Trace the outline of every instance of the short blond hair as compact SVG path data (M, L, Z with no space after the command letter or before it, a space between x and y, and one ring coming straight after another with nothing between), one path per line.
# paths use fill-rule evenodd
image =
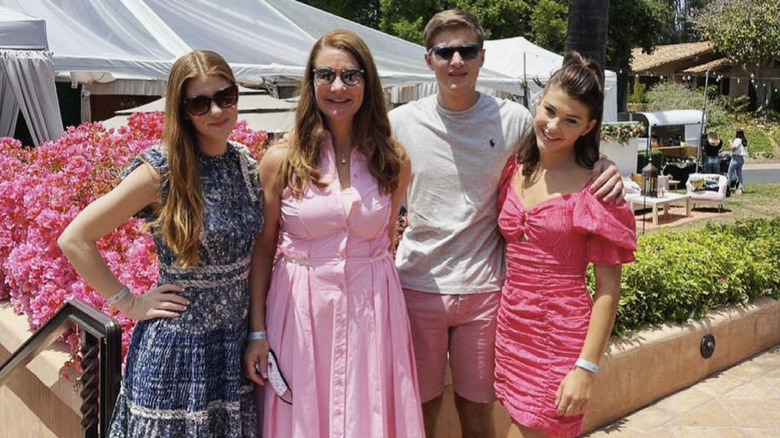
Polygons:
M433 16L426 25L423 33L425 46L428 51L433 47L433 42L438 34L443 31L463 28L472 30L477 36L479 46L482 46L484 42L484 31L482 26L478 19L470 13L461 10L449 9L438 13Z

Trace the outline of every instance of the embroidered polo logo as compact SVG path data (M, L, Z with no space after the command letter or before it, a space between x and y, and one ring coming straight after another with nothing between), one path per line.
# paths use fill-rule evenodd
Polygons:
M495 142L493 138L491 138L489 142L491 148L494 147L495 147Z

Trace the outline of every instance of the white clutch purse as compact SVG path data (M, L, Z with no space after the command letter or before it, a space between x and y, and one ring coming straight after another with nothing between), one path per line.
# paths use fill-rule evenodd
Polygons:
M268 357L268 380L278 397L287 404L292 404L292 393L288 383L279 367L277 358L273 350L269 350Z

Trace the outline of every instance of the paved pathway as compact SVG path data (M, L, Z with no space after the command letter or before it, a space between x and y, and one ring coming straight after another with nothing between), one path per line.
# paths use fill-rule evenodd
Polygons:
M586 436L593 438L780 438L780 344L745 361L674 394Z

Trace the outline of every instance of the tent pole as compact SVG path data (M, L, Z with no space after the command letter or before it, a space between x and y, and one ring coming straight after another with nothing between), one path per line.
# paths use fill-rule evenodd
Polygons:
M524 51L523 56L523 75L522 88L523 86L525 104L526 108L530 109L530 99L527 80L526 73L526 54Z
M705 122L707 110L708 102L708 98L707 93L709 74L709 70L707 70L705 74L704 100L701 123L701 130L699 139L700 143L701 143L697 149L697 157L695 169L697 174L699 172L699 168L702 156L702 150L704 147L704 137L706 133L706 129Z

